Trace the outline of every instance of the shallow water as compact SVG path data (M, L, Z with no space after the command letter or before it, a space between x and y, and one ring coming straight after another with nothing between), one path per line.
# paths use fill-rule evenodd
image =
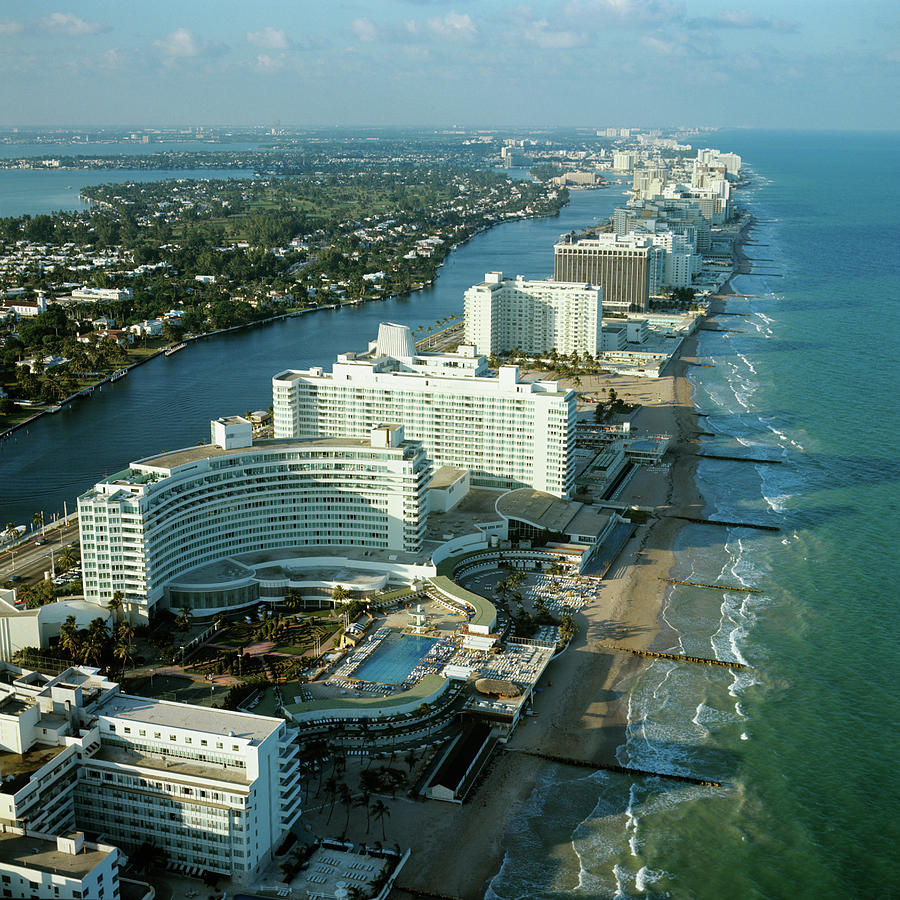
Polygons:
M561 811L544 838L540 829L509 835L507 859L488 891L488 897L808 897L889 896L894 888L897 794L889 747L896 742L896 697L889 684L897 658L894 593L898 465L895 391L897 330L884 304L896 290L884 268L897 254L898 214L896 181L870 199L866 173L852 161L864 157L877 171L896 151L896 136L740 133L716 136L715 145L741 153L757 176L739 198L760 220L746 252L785 277L739 277L733 284L753 299L728 301L728 311L751 313L739 320L746 333L700 333L698 352L717 366L692 369L696 407L715 413L706 421L710 445L783 460L781 466L701 460L697 477L709 513L728 520L776 523L779 533L688 524L678 535L674 578L759 587L761 595L673 585L666 595L655 649L747 662L752 668L741 672L658 661L645 665L626 685L629 725L618 758L623 764L728 782L722 790L602 774L575 782L562 770L535 791L532 807L549 795ZM523 867L525 856L547 858L566 820L574 853L566 872ZM586 794L595 801L589 813L582 812Z

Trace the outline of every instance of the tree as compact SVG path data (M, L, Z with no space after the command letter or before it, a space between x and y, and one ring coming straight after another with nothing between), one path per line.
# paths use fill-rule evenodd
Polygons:
M192 610L186 606L181 608L174 621L175 627L182 631L186 630L190 627L193 617Z
M117 590L113 594L111 598L107 603L107 607L113 614L114 622L118 622L121 614L124 608L124 594L121 590Z
M326 825L330 822L338 793L338 783L336 778L332 773L326 780L324 784L324 789L327 797L330 798L330 807L328 819L326 821Z
M382 841L386 840L385 833L385 817L390 816L390 808L379 798L376 797L371 807L371 814L374 818L376 822L380 821L382 833Z
M96 617L85 632L81 648L82 663L89 665L99 665L107 651L109 644L109 635L106 620L101 617Z
M350 814L353 804L353 800L352 795L346 783L342 782L338 786L338 796L342 804L345 808L346 814L345 826L342 832L342 839L346 837L347 832L349 828L349 822Z
M346 588L339 584L336 584L331 593L331 598L334 604L335 608L347 602L350 596Z
M115 631L115 641L113 649L113 656L120 661L123 674L132 655L134 630L130 623L125 622L118 626Z
M370 801L371 795L367 790L363 789L359 797L354 801L353 805L357 807L365 809L367 824L366 834L368 835L370 830Z
M58 646L60 650L67 654L73 661L79 658L81 654L81 639L76 623L76 617L73 615L69 615L60 627L60 632Z

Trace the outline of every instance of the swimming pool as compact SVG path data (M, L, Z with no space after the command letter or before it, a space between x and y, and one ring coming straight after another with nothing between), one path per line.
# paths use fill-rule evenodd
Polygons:
M437 641L429 637L396 634L386 637L366 660L353 671L352 677L359 680L390 684L401 684Z

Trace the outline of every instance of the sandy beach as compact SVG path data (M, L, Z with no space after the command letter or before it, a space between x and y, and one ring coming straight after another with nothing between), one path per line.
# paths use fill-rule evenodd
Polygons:
M697 338L689 337L658 380L614 375L582 379L579 390L589 394L612 387L622 399L641 405L631 418L633 427L645 433L667 433L673 436L664 468L638 470L617 501L654 509L657 516L639 527L600 586L595 601L575 616L578 631L569 648L549 666L535 701L536 716L524 720L505 749L498 751L464 806L397 797L385 822L385 844L412 848L413 855L390 896L399 900L427 896L481 898L504 861L504 833L527 801L545 768L558 765L517 751L531 751L600 763L616 763L615 750L624 743L627 710L620 700L622 682L645 662L629 654L609 649L610 642L634 648L649 648L659 629L658 620L674 556L672 548L684 521L666 516L667 511L700 515L705 504L695 485L696 451L702 426L692 404L692 387L685 374L696 360ZM356 808L350 812L348 839L373 841L381 837L380 826L373 826L367 836L365 814ZM304 818L310 829L322 834L327 807L318 814L312 809ZM330 832L340 832L347 816L340 806L333 813ZM363 764L351 762L346 777L352 791L355 786L354 769ZM553 852L575 855L570 843L559 844ZM744 257L736 252L736 273L748 265ZM721 297L730 292L730 281L718 292ZM565 868L578 871L574 857ZM722 307L714 301L709 316Z

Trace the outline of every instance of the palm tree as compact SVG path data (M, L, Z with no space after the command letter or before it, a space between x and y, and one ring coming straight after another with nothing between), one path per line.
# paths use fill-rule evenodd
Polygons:
M43 526L44 517L42 512L35 512L32 518L33 530L37 531L38 528Z
M106 621L101 617L97 617L90 624L82 647L83 653L83 661L87 664L99 664L106 650L109 639Z
M327 797L329 797L331 802L328 819L326 821L326 825L330 822L337 797L338 790L337 787L338 783L335 775L330 775L324 784L324 789Z
M60 628L58 647L74 661L81 655L81 638L76 623L76 617L70 614Z
M131 658L132 642L130 637L126 637L117 632L116 641L113 650L113 656L121 662L121 672L124 674L128 662Z
M15 531L16 527L14 522L8 522L5 527L5 534L11 537L15 536Z
M346 603L349 599L349 593L346 588L339 584L336 584L332 592L331 597L334 604L335 608Z
M370 813L371 809L370 804L370 794L367 790L363 789L361 795L354 801L353 805L357 807L364 808L366 813L367 825L366 833L368 836L370 829Z
M63 571L67 571L75 565L77 561L77 556L74 550L71 546L65 546L57 558L57 562L58 562Z
M375 820L375 821L381 821L382 837L383 842L386 839L385 834L385 817L390 816L390 809L381 799L376 797L371 807L371 814Z
M118 590L113 593L112 598L106 603L107 607L113 614L114 618L114 622L118 622L120 615L124 608L124 593L120 590Z
M192 621L192 610L188 607L185 606L180 609L179 614L175 619L175 626L181 630L186 630L190 625Z
M349 823L350 813L353 803L352 795L346 783L342 782L338 785L338 795L341 802L345 806L346 816L345 825L342 834L342 839L346 837L347 832L349 828Z

